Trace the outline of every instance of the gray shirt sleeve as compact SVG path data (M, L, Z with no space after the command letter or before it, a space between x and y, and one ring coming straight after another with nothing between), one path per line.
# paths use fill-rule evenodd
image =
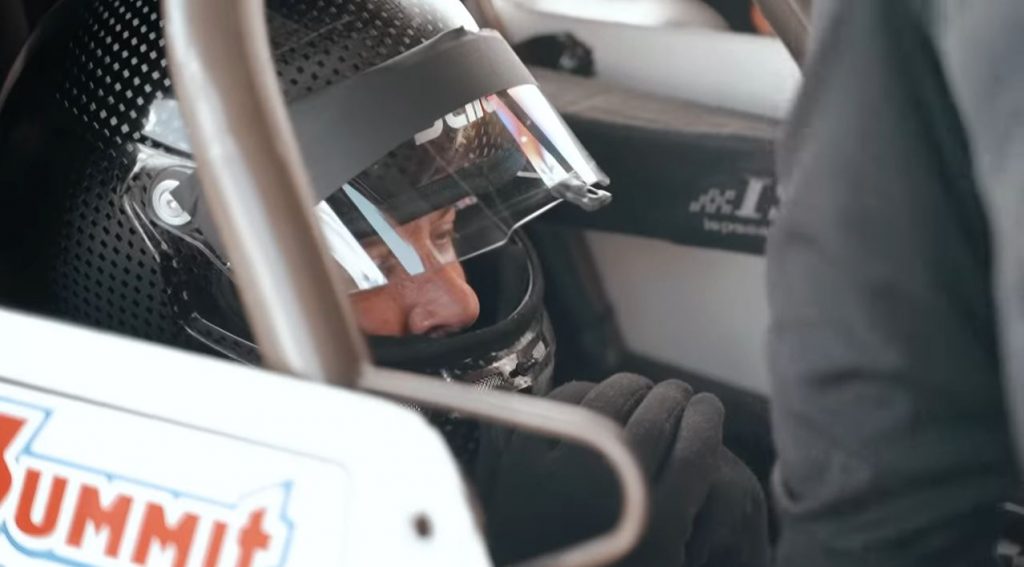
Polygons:
M768 285L772 317L768 345L773 384L773 417L779 461L773 486L782 521L779 566L939 566L991 564L999 524L998 506L1016 479L1004 408L996 320L997 308L991 291L999 238L990 243L987 213L972 172L975 140L967 134L935 46L934 18L912 1L850 0L819 5L804 91L780 148L780 170L785 200L784 211L768 242Z
M1017 0L986 0L983 6L963 0L940 0L931 5L925 20L931 29L942 71L948 82L970 146L977 187L986 210L991 237L993 288L997 310L1001 360L1008 408L1017 410L1009 412L1017 456L1024 455L1024 357L1024 245L1020 242L1024 228L1024 61L1024 3Z

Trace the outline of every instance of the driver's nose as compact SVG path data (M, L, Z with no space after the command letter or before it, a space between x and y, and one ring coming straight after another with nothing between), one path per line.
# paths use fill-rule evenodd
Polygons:
M471 326L479 316L480 309L479 300L475 292L466 280L462 267L457 262L437 267L412 279L404 289L406 299L412 307L409 311L407 326L410 333L414 335L444 335L454 333Z

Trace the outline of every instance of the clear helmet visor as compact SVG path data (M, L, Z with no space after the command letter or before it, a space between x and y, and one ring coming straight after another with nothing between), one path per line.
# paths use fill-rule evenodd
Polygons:
M330 251L359 291L377 288L397 279L417 276L438 267L480 254L505 243L513 230L570 196L586 196L591 187L607 184L607 179L536 86L523 85L471 102L443 116L388 153L316 205L316 214Z

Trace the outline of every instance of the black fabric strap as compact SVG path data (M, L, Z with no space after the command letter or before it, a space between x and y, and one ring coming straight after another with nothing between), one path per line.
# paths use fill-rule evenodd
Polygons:
M333 85L291 104L289 109L306 164L319 202L391 150L431 125L435 120L469 102L522 84L535 84L535 80L507 42L494 31L471 32L461 28L444 33L418 47L351 79Z

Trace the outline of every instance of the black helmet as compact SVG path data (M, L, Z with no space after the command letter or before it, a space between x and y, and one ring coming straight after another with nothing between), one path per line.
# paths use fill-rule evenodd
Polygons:
M370 334L371 347L380 363L499 388L523 390L550 375L554 342L542 305L542 279L535 254L514 229L565 198L587 207L607 201L607 194L592 187L607 182L501 38L480 30L458 0L267 0L267 15L278 73L318 198L314 206L333 256L354 285L356 309L368 296L448 271L476 291L479 317L456 326L438 323L416 337L407 332ZM3 302L173 345L214 352L252 363L259 361L231 281L231 269L206 210L167 69L158 0L63 0L47 17L0 92L0 208L3 212L0 288ZM422 299L430 294L414 288L412 296Z

